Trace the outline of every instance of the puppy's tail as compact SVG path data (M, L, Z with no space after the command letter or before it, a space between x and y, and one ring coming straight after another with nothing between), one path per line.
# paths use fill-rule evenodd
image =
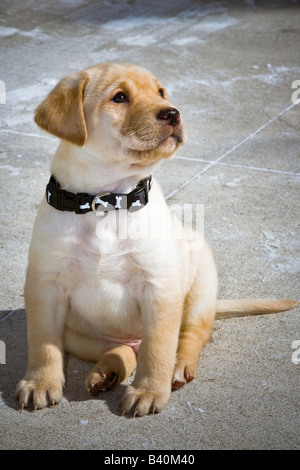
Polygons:
M226 319L236 317L246 316L251 315L258 315L272 313L276 313L281 312L292 309L296 306L300 304L300 302L288 299L241 299L231 300L228 299L224 300L217 300L216 319Z

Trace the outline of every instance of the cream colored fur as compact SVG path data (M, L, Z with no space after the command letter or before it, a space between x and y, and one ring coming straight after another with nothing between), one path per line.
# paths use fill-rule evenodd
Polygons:
M138 416L161 411L168 403L172 387L177 388L195 377L200 351L209 337L217 306L222 310L251 310L251 303L217 304L217 274L211 250L201 236L184 229L181 236L173 235L182 232L180 222L171 214L158 183L154 180L148 205L134 213L118 211L118 233L131 236L116 236L116 213L110 213L105 217L99 217L92 212L82 215L59 211L49 206L44 197L38 212L31 242L25 289L25 297L28 320L28 369L24 378L18 383L16 396L22 407L32 406L36 409L60 402L65 380L63 370L64 349L77 357L96 363L86 380L86 388L93 395L117 385L136 370L135 379L125 392L122 402L122 412ZM145 69L127 64L102 64L64 78L37 109L35 120L39 126L62 139L52 162L51 170L63 188L69 191L94 194L105 191L127 193L133 189L139 180L151 174L160 161L171 157L184 140L184 128L180 117L176 125L157 117L160 111L172 107L161 84ZM130 346L106 340L107 335L112 338L143 339L137 356ZM127 98L122 102L113 101L118 92ZM268 300L263 306L270 310Z

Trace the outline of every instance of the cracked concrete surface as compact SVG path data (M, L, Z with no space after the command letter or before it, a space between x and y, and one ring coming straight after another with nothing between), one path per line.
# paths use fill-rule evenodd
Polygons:
M300 1L221 1L175 0L171 3L154 0L113 1L77 0L72 1L2 0L0 8L1 87L0 94L1 268L0 340L6 345L5 358L0 359L0 449L200 450L205 449L299 449L300 365L292 362L293 344L300 339L300 309L275 315L216 321L211 340L200 358L198 374L194 381L172 395L168 408L159 415L133 419L122 418L118 407L125 385L96 399L87 395L83 383L91 365L70 357L66 361L67 384L63 401L55 407L35 412L19 411L14 399L15 386L26 370L26 319L23 300L23 287L31 232L36 210L49 177L50 160L59 141L37 128L33 121L33 110L63 75L103 61L126 61L145 66L162 80L172 101L180 109L188 131L188 142L171 162L165 162L156 173L169 203L204 204L204 231L215 253L220 279L219 298L255 297L285 297L299 299L300 243L299 238L300 106L292 102L293 82L300 79L299 29Z

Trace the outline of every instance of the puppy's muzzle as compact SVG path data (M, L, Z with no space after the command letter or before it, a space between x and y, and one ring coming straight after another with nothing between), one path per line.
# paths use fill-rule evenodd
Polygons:
M159 120L165 121L168 125L173 127L177 126L180 122L180 120L181 120L179 111L175 108L164 108L159 111L156 117Z

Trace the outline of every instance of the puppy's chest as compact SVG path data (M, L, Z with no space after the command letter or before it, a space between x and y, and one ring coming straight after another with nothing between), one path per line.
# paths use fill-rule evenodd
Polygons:
M148 278L147 270L147 266L143 265L139 259L140 255L130 241L110 238L100 238L95 234L83 237L75 244L70 243L69 250L69 262L61 277L67 284L77 288L86 289L91 289L99 294L117 289L134 293L143 290L145 283Z

